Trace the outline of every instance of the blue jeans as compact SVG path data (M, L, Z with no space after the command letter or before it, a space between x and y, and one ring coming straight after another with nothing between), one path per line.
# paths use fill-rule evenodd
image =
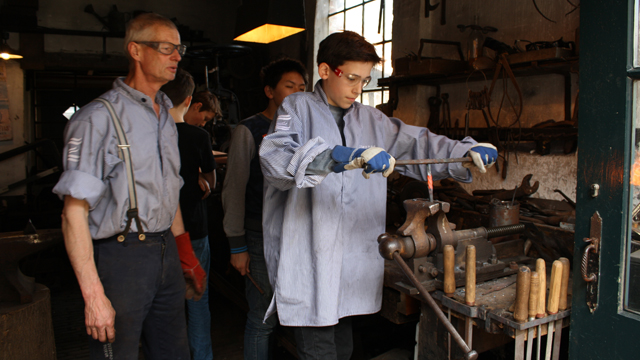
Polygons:
M175 240L170 230L163 233L147 233L144 241L138 240L138 234L134 232L129 233L121 244L114 237L102 240L95 240L93 244L95 262L105 293L116 312L115 323L116 338L114 343L102 343L89 337L90 359L138 360L139 342L141 341L144 358L148 360L166 359L177 360L188 360L189 356L184 306L185 285Z
M188 317L188 340L192 358L194 360L213 360L211 336L210 332L211 326L211 317L208 298L209 291L208 280L210 265L210 252L208 236L203 237L205 238L193 239L191 241L194 252L207 275L207 286L203 295L199 301L189 300L186 301Z
M247 277L245 280L245 293L249 306L249 311L247 315L244 338L244 360L250 360L256 359L260 360L269 358L269 338L278 322L277 315L273 313L264 324L263 321L264 317L270 303L273 293L268 277L263 247L263 237L261 232L246 230L245 232L250 260L250 273L265 293L261 294L253 283Z
M297 352L300 360L350 360L353 349L352 320L349 316L339 320L338 324L332 326L322 327L292 327L296 341Z

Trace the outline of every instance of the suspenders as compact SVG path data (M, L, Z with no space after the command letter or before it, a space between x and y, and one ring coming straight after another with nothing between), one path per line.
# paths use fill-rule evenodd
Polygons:
M138 236L139 240L144 241L146 237L138 214L136 189L135 188L135 180L131 158L130 146L128 142L120 120L115 111L112 105L108 100L100 98L93 100L103 103L110 113L116 132L118 140L119 156L124 162L125 164L128 186L130 205L127 211L127 222L126 227L122 233L118 234L117 239L119 242L123 242L130 229L132 220L135 219L136 224L138 231Z

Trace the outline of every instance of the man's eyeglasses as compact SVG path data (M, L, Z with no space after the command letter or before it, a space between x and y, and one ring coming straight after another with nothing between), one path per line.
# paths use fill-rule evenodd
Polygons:
M365 87L369 84L372 79L370 76L363 79L361 76L354 74L346 74L345 78L350 86L356 86L360 85L364 88ZM343 71L336 67L333 71L338 77L343 77L341 76L345 73Z
M160 53L166 55L171 55L175 49L177 50L179 55L182 56L186 53L186 49L187 49L186 45L178 44L178 45L168 42L164 42L142 41L134 41L134 42L148 46L154 49Z

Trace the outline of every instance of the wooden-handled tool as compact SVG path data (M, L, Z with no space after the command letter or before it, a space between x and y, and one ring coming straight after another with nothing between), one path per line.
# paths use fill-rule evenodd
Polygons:
M558 304L558 310L561 311L566 310L568 306L568 286L570 274L570 260L562 256L559 260L562 264L562 271L560 291L560 296ZM558 360L560 356L560 347L562 335L563 322L562 318L555 321L555 332L552 355L552 360Z
M454 249L452 245L445 245L443 249L444 271L444 292L447 297L451 297L454 293L456 288L455 275L455 254Z
M515 304L514 319L518 322L526 322L528 318L528 309L530 289L530 279L531 273L529 268L525 266L521 266L518 271L516 283L516 295Z
M563 264L561 285L560 290L560 297L558 307L559 310L566 310L568 306L568 288L570 273L570 264L569 259L565 258L566 257L562 257L558 260Z
M534 271L531 274L530 282L530 286L528 320L531 321L535 320L537 313L537 309L539 301L539 274ZM534 327L530 327L528 330L527 339L526 356L525 360L531 360L532 353L532 349L534 334Z
M538 306L537 311L536 318L543 318L547 315L545 310L546 306L545 298L546 300L546 264L543 258L538 258L536 262L536 271L539 276L539 283ZM538 325L537 330L537 337L536 346L538 357L540 357L541 343L542 325Z
M466 267L465 265L466 273L465 296L465 301L466 305L473 306L475 305L476 291L476 248L472 245L468 245L466 248Z
M563 265L561 261L557 260L552 263L552 266L549 291L548 306L547 310L550 315L557 314L560 297L560 291L562 280ZM555 321L548 322L547 338L545 360L550 360L552 352L553 336Z
M476 292L476 248L472 245L467 245L466 250L466 258L465 271L466 275L465 290L465 303L469 306L475 306ZM465 340L470 349L472 347L472 341L473 321L469 316L465 316Z

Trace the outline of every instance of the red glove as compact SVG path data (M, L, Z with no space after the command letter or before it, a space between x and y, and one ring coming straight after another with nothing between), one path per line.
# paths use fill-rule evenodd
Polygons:
M192 246L189 233L187 232L175 237L179 256L184 276L187 284L186 299L193 299L196 301L200 300L206 288L206 273L200 265L199 261L194 252Z

